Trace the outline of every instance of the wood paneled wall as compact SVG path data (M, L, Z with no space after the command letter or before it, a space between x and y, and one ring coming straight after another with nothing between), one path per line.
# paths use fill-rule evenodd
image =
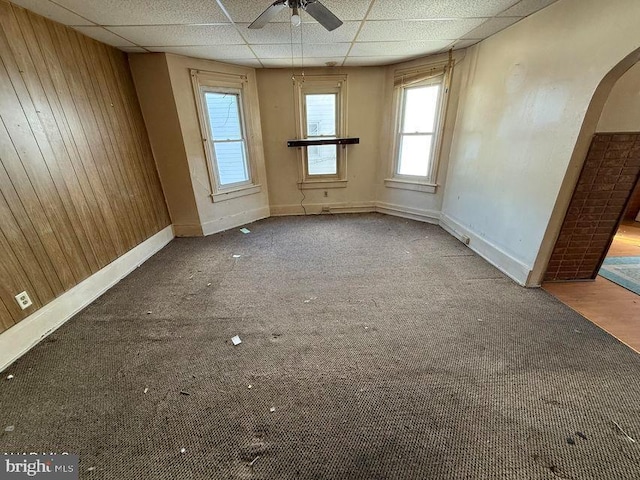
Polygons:
M125 54L82 35L71 29L1 0L0 1L0 331L7 329L143 241L167 226L170 222ZM24 289L35 304L22 312L13 297Z

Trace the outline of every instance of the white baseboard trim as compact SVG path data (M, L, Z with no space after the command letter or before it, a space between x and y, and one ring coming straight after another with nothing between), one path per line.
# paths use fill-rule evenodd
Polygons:
M270 217L270 209L268 205L257 209L250 210L227 216L202 224L202 231L205 236L221 232L266 218Z
M368 202L348 203L344 203L310 204L304 204L304 210L300 204L279 205L271 207L271 216L280 216L305 215L305 208L307 215L313 215L325 213L331 213L335 214L342 213L367 213L376 211L375 202ZM330 208L328 212L323 210L324 207Z
M104 293L144 262L168 244L174 237L172 226L168 226L89 277L4 332L0 336L0 372L5 369L39 342L54 331Z
M440 218L440 212L438 211L418 209L384 202L376 202L376 212L415 220L433 224L439 224Z
M532 267L530 267L503 250L499 247L470 230L446 214L441 214L440 226L449 233L460 240L464 242L463 235L470 239L468 247L509 277L522 286L526 286L527 280L531 272Z

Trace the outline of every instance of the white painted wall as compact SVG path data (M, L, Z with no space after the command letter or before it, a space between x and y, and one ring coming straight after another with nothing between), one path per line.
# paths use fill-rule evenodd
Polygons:
M640 63L635 63L618 81L614 86L608 98L598 124L597 129L598 132L640 132Z
M536 260L591 99L603 77L624 58L640 47L640 2L636 0L609 0L604 6L602 0L561 0L471 48L458 71L462 73L462 89L451 154L443 207L443 220L451 231L467 234L471 239L470 246L522 284L527 283Z

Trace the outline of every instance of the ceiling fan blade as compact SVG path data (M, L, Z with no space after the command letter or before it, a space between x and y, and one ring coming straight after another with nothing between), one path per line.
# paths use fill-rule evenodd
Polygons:
M286 0L277 0L270 6L247 27L250 29L259 29L264 27L268 23L274 19L278 13L287 7Z
M333 31L344 23L338 18L327 8L320 2L316 0L317 1L309 1L303 8L308 13L325 28L329 31Z

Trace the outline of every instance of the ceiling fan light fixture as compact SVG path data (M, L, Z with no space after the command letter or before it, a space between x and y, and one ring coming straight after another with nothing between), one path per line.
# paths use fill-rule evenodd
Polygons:
M301 18L297 7L293 7L293 9L291 17L291 22L292 26L297 27L299 27L301 23Z
M301 23L299 9L306 11L309 15L328 31L333 31L344 23L337 17L318 0L277 0L270 6L247 27L250 29L258 29L262 28L268 23L275 20L279 12L287 8L293 9L290 19L292 25L298 27Z

